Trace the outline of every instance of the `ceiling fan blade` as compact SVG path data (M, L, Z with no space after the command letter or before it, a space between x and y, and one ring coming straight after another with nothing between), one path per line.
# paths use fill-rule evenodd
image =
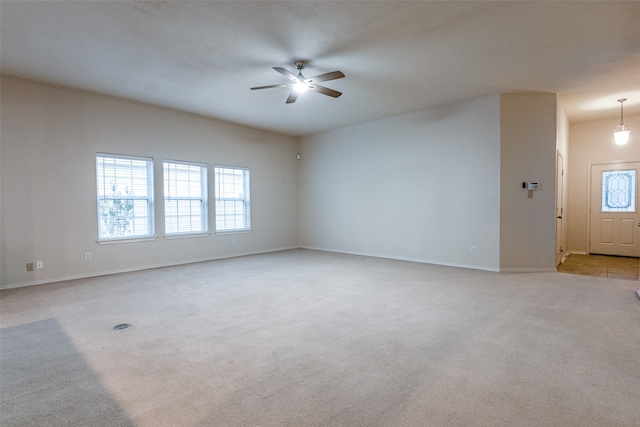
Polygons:
M342 95L342 93L332 89L317 85L310 85L308 90L312 90L316 92L336 98Z
M280 67L273 67L274 71L275 70L287 78L296 83L300 80L292 73L284 68Z
M310 84L326 81L333 80L345 77L345 75L340 71L332 71L334 72L330 72L311 77L305 80L304 82Z
M297 99L299 94L299 92L293 89L286 101L286 104L294 103Z
M276 85L271 85L255 87L249 88L252 90L256 90L272 88L281 87L291 87L294 85L292 84L274 84Z

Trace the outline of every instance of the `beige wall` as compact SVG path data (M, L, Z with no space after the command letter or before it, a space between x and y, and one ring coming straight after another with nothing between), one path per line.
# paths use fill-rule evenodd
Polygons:
M557 116L557 100L555 94L535 93L505 94L500 96L500 189L500 271L554 270L555 266L555 211L556 179L555 175L557 136L556 124ZM533 197L529 199L527 190L522 188L522 182L539 182L541 190L533 192Z
M576 253L586 253L588 249L587 238L588 218L587 199L588 201L590 165L595 164L640 161L640 115L631 116L625 115L624 120L631 130L629 144L622 146L616 145L613 140L612 131L619 122L619 118L613 117L609 119L597 120L571 124L570 131L570 158L568 175L569 179L569 198L568 202L569 218L569 251Z
M2 239L1 286L38 283L71 277L78 277L281 249L298 246L298 168L296 139L258 131L202 117L119 99L31 83L4 76L1 83L1 145L1 235ZM203 162L209 165L209 183L213 183L213 165L218 164L250 167L251 176L252 231L246 234L220 235L213 233L207 237L169 240L163 238L162 163L166 159ZM153 157L154 162L156 241L105 245L97 244L95 152L102 152ZM44 269L33 272L26 272L26 262L44 261ZM210 212L213 208L214 186L209 185ZM92 261L84 261L84 252L92 252ZM210 214L210 230L216 224Z
M499 94L442 107L366 123L302 138L300 146L302 155L300 174L300 240L302 247L494 270L499 270L500 132ZM471 245L477 246L477 254L471 254Z

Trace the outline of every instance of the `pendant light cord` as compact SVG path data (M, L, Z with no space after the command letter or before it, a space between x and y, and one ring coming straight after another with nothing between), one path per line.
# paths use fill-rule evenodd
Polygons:
M624 125L623 120L623 103L628 99L624 98L626 99L621 99L617 100L621 103L621 120L620 125Z

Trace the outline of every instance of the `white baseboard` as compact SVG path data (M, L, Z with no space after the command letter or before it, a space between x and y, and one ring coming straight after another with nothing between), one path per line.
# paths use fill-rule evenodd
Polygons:
M29 282L1 285L0 290L10 289L52 283L102 276L138 271L197 263L246 256L289 250L300 248L297 246L272 249L261 251L248 252L212 257L198 259L186 260L178 262L157 264L114 270L77 275L53 278Z
M386 255L364 252L347 251L308 246L300 246L300 248L304 249L346 254L351 255L363 256L404 261L412 262L445 266L462 268L480 270L486 271L499 272L499 269L485 266L461 264L457 263L449 263L436 260L401 257Z
M486 271L510 273L521 273L544 272L556 272L556 268L507 268L503 269L484 266L455 263L444 262L437 260L400 257L385 255L362 252L347 251L308 246L301 246L301 248L305 249L347 254L397 260L437 265L470 269Z
M4 285L0 285L0 290L10 289L73 280L102 276L167 267L219 260L224 259L290 250L298 248L326 252L340 253L344 254L396 260L452 267L486 271L494 272L515 273L550 272L556 272L555 268L512 268L502 269L484 266L444 262L437 260L413 258L411 257L399 257L366 252L344 251L319 247L307 246L292 246L261 251L257 251L197 259L187 260L179 262L157 264L114 270L77 275L54 278L36 281ZM637 292L640 298L640 290Z

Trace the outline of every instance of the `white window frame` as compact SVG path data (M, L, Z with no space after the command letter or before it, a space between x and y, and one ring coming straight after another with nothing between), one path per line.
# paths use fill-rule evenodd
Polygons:
M215 196L216 234L226 233L243 232L251 231L250 200L250 173L249 168L220 165L214 165L215 179ZM241 175L241 182L237 181Z
M97 201L98 242L108 242L127 241L154 238L154 203L153 162L153 158L103 153L96 153L96 179ZM105 223L105 218L102 214L106 209L117 209L121 213L111 216L111 225ZM120 174L114 169L112 174L106 172L109 166L121 169ZM126 172L126 162L130 162L130 171ZM146 182L142 186L134 182L142 180ZM136 214L136 206L140 207ZM128 228L123 230L123 224ZM144 231L138 228L144 226ZM140 215L140 211L147 212ZM133 229L129 229L132 222ZM120 232L115 231L120 227Z
M201 235L208 233L208 201L207 178L207 165L203 163L190 162L171 160L164 160L163 165L164 200L165 236L178 236ZM181 213L179 206L181 202L199 202L198 216L201 217L200 228L194 228L192 223L185 229L181 229L180 222L180 217L187 217L191 218L195 215L189 214ZM192 186L191 181L181 184L177 183L177 175L175 169L176 167L198 168L197 174L200 180L196 185ZM168 204L176 203L176 229L169 230L168 212L172 209ZM184 185L186 185L187 195L180 188L185 189Z

